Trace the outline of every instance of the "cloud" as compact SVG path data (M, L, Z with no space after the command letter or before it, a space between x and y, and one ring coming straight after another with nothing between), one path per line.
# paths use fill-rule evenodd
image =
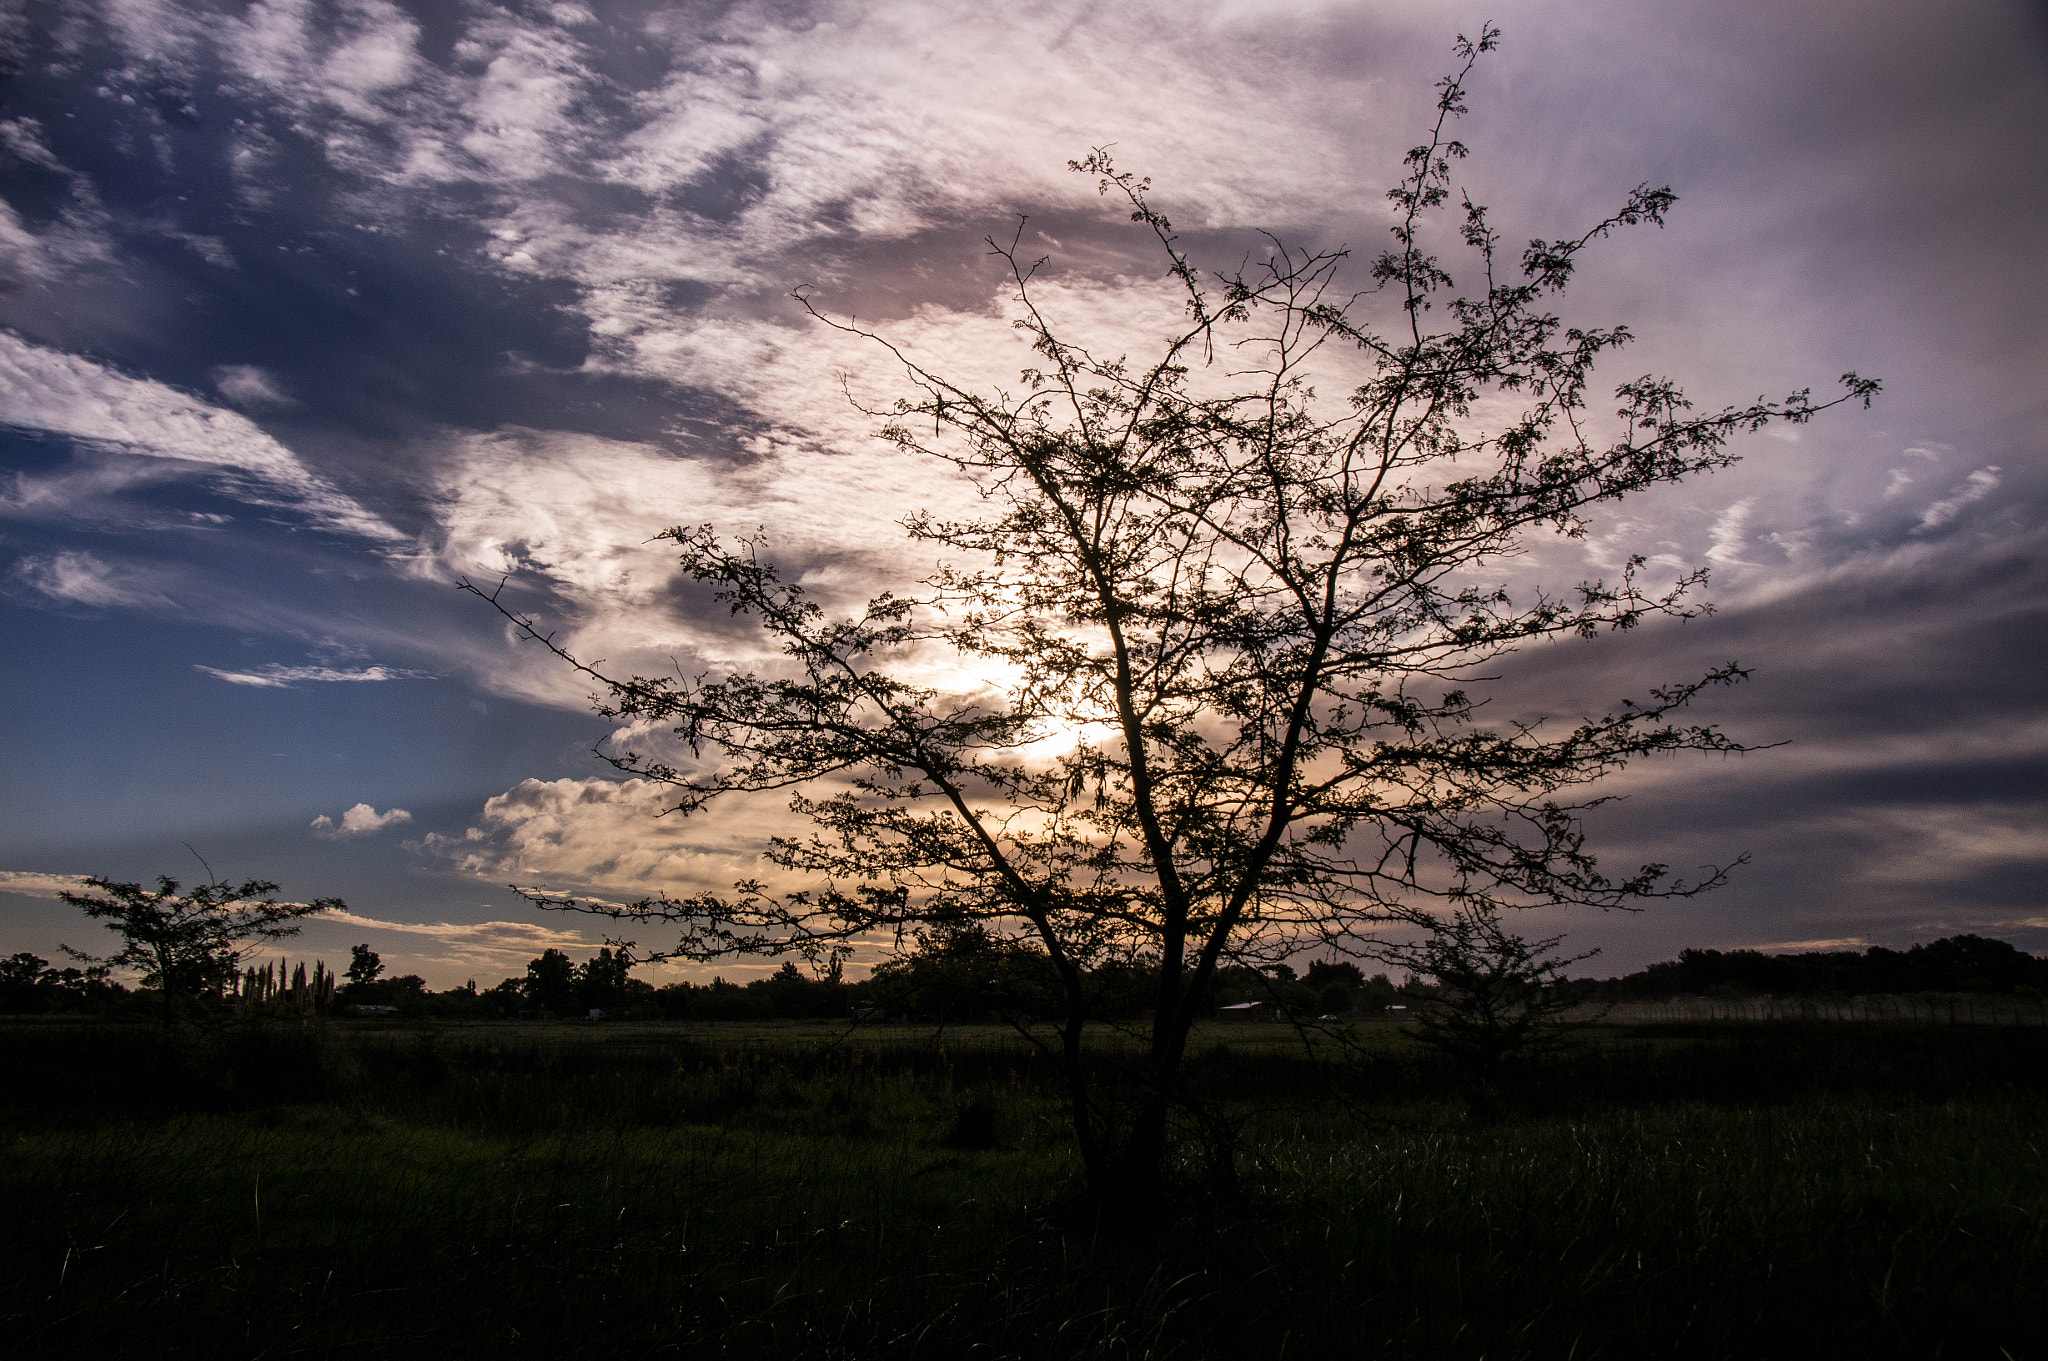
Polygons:
M2000 469L1996 464L1973 471L1951 495L1928 506L1924 512L1915 533L1941 527L1953 521L1964 508L1987 497L2000 483Z
M12 204L0 199L0 281L46 285L56 284L86 268L118 272L119 266L110 217L101 204L89 178L71 172L48 147L42 123L33 117L0 120L0 167L12 162L60 178L65 185L63 208L37 230L29 229Z
M738 878L761 874L759 837L767 820L786 821L786 811L774 798L730 798L693 817L662 816L673 801L667 788L646 780L564 779L549 781L529 778L485 803L479 822L459 838L430 834L416 845L422 852L448 861L464 872L527 884L600 886L630 899L658 892L680 893L725 888Z
M153 575L111 566L89 551L65 550L48 555L29 555L20 560L9 574L15 581L54 601L97 607L161 606L170 603L149 584Z
M1742 558L1745 545L1745 526L1751 514L1752 502L1746 498L1729 506L1717 517L1710 530L1710 545L1705 554L1708 560L1720 566L1755 566Z
M271 664L256 671L232 671L196 664L196 669L236 685L270 688L286 688L301 682L377 682L414 679L434 679L425 673L378 665L350 670L319 666L289 666Z
M85 887L84 876L21 871L0 871L0 893L40 898L55 899L62 893L68 891L82 891Z
M70 437L93 447L211 469L228 493L255 504L292 508L329 531L387 541L400 539L398 531L303 466L296 456L240 414L211 406L163 384L120 374L88 359L33 345L10 333L0 332L0 424Z
M457 922L445 920L410 922L368 916L344 909L326 912L308 922L308 935L329 939L353 937L349 944L388 934L398 939L376 941L392 972L415 966L433 974L461 976L458 970L494 971L517 975L526 961L550 948L571 952L593 951L605 942L602 938L571 927L561 927L543 922L496 920Z
M412 821L412 816L406 809L394 808L380 814L368 803L358 803L344 812L338 824L326 815L318 815L310 824L315 835L327 839L339 839L363 836Z
M66 169L46 145L41 123L35 118L0 119L0 150L8 156L37 168L59 173L68 173Z
M239 407L285 407L297 404L273 376L255 365L221 365L213 370L212 377L216 388L225 399Z
M538 953L542 948L594 947L602 943L574 930L566 930L535 922L491 921L468 923L437 922L421 923L399 922L364 916L347 910L325 912L318 921L411 935L430 936L445 944L498 953Z
M767 531L770 554L828 607L908 584L931 569L916 560L895 521L914 509L971 513L973 489L933 464L885 449L853 458L794 436L754 440L749 458L726 460L680 456L658 447L565 432L514 429L456 438L425 455L435 465L434 530L412 567L431 580L469 577L487 583L507 574L520 610L538 613L571 654L646 674L675 667L772 665L780 653L758 631L676 580L675 547L652 537L675 524L713 523L729 535ZM504 694L580 710L586 706L589 685L534 648L507 655L496 640L464 664L478 683Z
M964 0L824 1L585 14L567 7L441 6L425 26L384 0L194 6L173 0L81 0L64 8L69 75L42 75L0 137L29 182L63 174L71 192L0 206L0 266L31 285L8 298L16 326L63 349L121 358L211 388L203 400L94 368L77 409L118 388L108 425L158 432L182 401L212 458L173 457L103 433L60 479L24 473L7 506L61 505L154 476L222 478L244 498L316 517L320 492L292 479L354 456L361 485L428 529L408 565L427 581L505 571L578 654L639 668L767 664L756 639L674 578L672 553L645 537L673 521L770 528L775 559L838 600L927 571L893 529L898 515L958 494L930 465L876 451L838 387L887 398L893 376L873 348L802 325L781 295L797 281L977 380L1015 381L1007 303L976 242L1015 207L1054 254L1045 296L1115 348L1177 309L1068 156L1113 137L1207 261L1235 264L1246 222L1318 244L1384 245L1383 173L1399 159L1454 25L1421 4L1033 0L996 10ZM1932 571L1963 536L1933 532L2012 503L1993 528L2038 521L2040 271L2023 267L2042 184L2025 128L2039 125L2039 79L1993 6L1879 6L1856 29L1742 0L1730 6L1525 6L1475 84L1471 166L1510 232L1564 231L1598 195L1651 176L1687 195L1668 232L1632 234L1583 276L1571 320L1635 321L1649 368L1678 375L1703 402L1824 374L1852 365L1896 380L1872 417L1836 413L1702 488L1663 492L1502 570L1561 585L1655 547L1657 567L1721 566L1724 632L1658 633L1653 661L1692 660L1685 639L1725 639L1777 699L1731 710L1800 744L1756 761L1738 802L1780 815L1793 775L1930 777L1990 745L2039 750L2038 729L1975 711L2005 676L2038 676L2023 613L1985 617L1986 583ZM388 537L293 538L327 555L306 574L244 552L242 525L180 548L220 556L247 586L175 592L188 609L262 598L259 627L309 636L357 628L316 591L392 613L353 659L431 646L481 686L581 710L586 687L542 654L423 611L360 552ZM638 819L643 804L558 790L479 815L475 835L436 842L481 873L718 883L749 862L710 820ZM62 542L27 546L13 584L72 604L133 602L153 583ZM427 334L474 377L519 368L520 406L390 348L399 333ZM1858 595L1857 581L1929 566L1917 589L1979 630L1942 630L1904 602ZM278 666L208 671L238 686L399 679L411 672ZM296 420L330 422L278 465L246 451L283 446L245 418L299 396ZM206 126L166 129L155 99L171 87L195 93ZM56 155L124 177L113 216ZM1973 466L1936 434L2007 470L1996 497L1962 476ZM531 360L505 299L563 343ZM1560 705L1620 683L1598 668L1576 671ZM1743 608L1775 601L1790 624L1742 633ZM1745 940L1863 929L1770 921ZM170 240L248 271L225 284ZM365 300L335 324L344 269ZM107 518L73 513L67 528L104 531Z

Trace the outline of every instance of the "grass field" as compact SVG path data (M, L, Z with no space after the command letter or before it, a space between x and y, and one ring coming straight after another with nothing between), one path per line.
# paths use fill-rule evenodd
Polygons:
M1223 1027L1197 1038L1199 1080L1243 1121L1242 1197L1189 1203L1156 1235L1103 1232L1074 1209L1075 1174L1052 1070L1006 1031L804 1025L383 1027L271 1023L167 1040L147 1028L4 1023L0 1043L7 1064L0 1349L19 1356L1466 1357L2048 1356L2048 1033L2033 1029L1846 1024L1599 1027L1536 1066L1488 1118L1474 1118L1448 1072L1395 1026L1361 1027L1346 1044L1305 1045L1280 1026Z

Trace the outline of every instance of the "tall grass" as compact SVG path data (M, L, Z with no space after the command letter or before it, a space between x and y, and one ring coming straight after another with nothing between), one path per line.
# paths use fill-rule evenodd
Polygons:
M1391 1030L1319 1051L1269 1031L1209 1036L1200 1080L1237 1099L1247 1145L1241 1201L1196 1204L1151 1236L1079 1215L1053 1073L999 1032L854 1035L817 1028L357 1030L270 1026L179 1041L132 1029L0 1029L10 1080L0 1184L13 1228L0 1241L5 1348L23 1356L260 1356L1237 1357L2038 1356L2048 1312L2043 1071L2032 1035L1836 1028L1757 1037L1704 1029L1609 1035L1547 1062L1505 1112L1475 1122L1458 1100L1453 1077Z

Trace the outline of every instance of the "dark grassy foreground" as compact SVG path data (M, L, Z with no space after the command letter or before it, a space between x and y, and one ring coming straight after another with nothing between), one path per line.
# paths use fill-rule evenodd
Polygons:
M1314 1058L1274 1027L1218 1033L1201 1078L1250 1111L1241 1201L1190 1206L1158 1235L1097 1234L1065 1198L1074 1183L1049 1070L995 1030L859 1035L833 1046L829 1027L363 1029L271 1024L166 1042L147 1028L0 1024L5 1080L0 1351L26 1356L1449 1357L2047 1356L2048 1032L1851 1025L1603 1029L1536 1069L1493 1119L1473 1120L1440 1067L1392 1028L1371 1027L1361 1053Z

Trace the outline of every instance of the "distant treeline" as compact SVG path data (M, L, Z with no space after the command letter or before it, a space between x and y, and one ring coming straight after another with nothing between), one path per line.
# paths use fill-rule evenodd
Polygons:
M474 981L437 993L419 975L384 977L376 954L359 946L345 982L316 962L310 977L303 962L288 981L285 966L248 971L231 990L203 1001L219 1014L387 1014L454 1019L626 1018L692 1020L839 1019L854 1016L964 1021L1030 1014L1052 1002L1040 957L1022 946L974 930L927 942L857 981L811 976L790 963L755 981L653 984L631 977L632 961L606 948L580 963L552 948L530 961L524 974L481 989ZM1751 950L1695 950L1621 978L1576 980L1571 986L1592 1001L1660 1001L1676 996L1836 997L1944 993L2040 995L2048 992L2048 961L1996 940L1963 934L1910 948L1770 955ZM1261 1001L1288 1015L1364 1016L1434 995L1426 984L1366 975L1353 963L1320 961L1300 973L1286 965L1221 970L1204 1002L1211 1008ZM151 1014L153 992L112 982L104 969L53 968L38 956L22 953L0 960L0 1014ZM1095 974L1097 1016L1138 1019L1150 1003L1140 971L1107 969Z
M1602 996L1630 1000L1661 1000L1677 995L1722 996L1845 996L1927 993L1983 993L2048 992L2048 959L2028 954L2005 942L1964 934L1897 951L1879 946L1865 950L1767 954L1753 950L1685 950L1675 959L1596 986Z

